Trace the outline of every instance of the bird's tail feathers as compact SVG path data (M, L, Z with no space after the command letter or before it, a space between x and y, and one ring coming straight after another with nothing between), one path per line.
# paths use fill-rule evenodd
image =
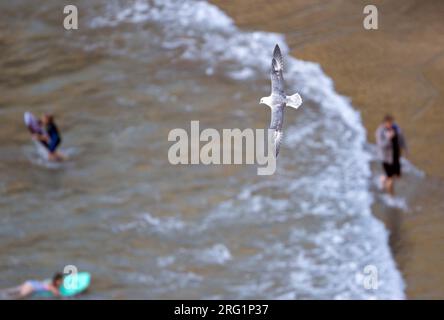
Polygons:
M297 93L286 97L286 105L288 106L296 109L300 107L302 103L302 99L300 95Z

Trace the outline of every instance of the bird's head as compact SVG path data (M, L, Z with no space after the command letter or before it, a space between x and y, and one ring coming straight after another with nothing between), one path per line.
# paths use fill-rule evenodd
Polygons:
M270 97L263 97L261 98L259 103L262 104L269 105L271 104Z
M267 104L267 97L263 97L261 98L259 103L262 104Z

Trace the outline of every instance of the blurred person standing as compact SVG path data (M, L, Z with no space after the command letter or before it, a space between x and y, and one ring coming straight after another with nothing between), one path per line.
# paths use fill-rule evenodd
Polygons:
M379 155L385 174L386 175L381 176L381 184L387 193L394 195L394 179L401 177L401 164L400 159L403 151L407 152L407 147L405 138L399 126L396 124L392 115L386 115L383 119L382 124L376 129L376 139Z

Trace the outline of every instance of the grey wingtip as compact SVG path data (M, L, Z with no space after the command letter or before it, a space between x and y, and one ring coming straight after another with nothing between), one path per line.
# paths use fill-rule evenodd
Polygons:
M276 44L274 49L273 54L274 57L282 55L281 54L280 48L278 44Z
M273 52L273 58L276 59L276 60L282 70L284 67L284 63L282 54L279 46L276 44L275 48Z
M279 68L277 60L274 58L272 60L272 67L273 71L277 71Z

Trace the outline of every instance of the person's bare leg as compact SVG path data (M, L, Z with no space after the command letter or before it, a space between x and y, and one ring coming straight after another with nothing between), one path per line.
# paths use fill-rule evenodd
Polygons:
M55 151L56 156L58 161L62 161L66 160L66 156L63 154L57 151L56 153Z
M56 161L56 157L54 153L50 152L48 156L48 160L51 161Z
M57 152L53 152L49 154L49 160L52 161L61 161L65 160L64 154L63 156L61 153Z
M386 184L386 189L389 194L393 196L394 194L394 178L392 177L388 178L387 177Z
M380 178L380 184L379 186L382 191L385 187L385 185L387 177L385 175L381 175Z
M21 286L20 291L20 298L24 298L32 294L34 290L33 286L30 283L26 282Z

